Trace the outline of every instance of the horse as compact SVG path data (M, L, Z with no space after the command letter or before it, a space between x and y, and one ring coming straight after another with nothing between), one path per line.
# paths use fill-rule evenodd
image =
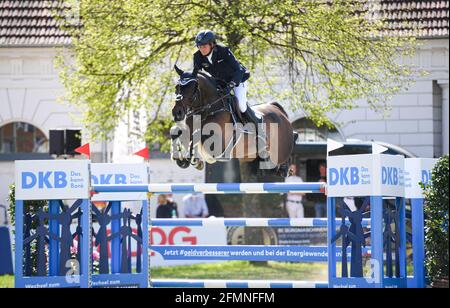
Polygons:
M200 72L193 74L182 70L175 65L175 69L180 78L176 86L175 92L176 96L175 105L172 110L173 119L178 124L171 129L172 145L172 157L181 168L187 168L191 164L200 170L204 168L204 162L211 164L217 161L224 161L237 158L242 162L260 161L260 169L272 169L279 175L285 177L289 175L289 163L297 135L293 129L286 112L281 105L275 102L262 104L252 107L256 114L260 115L264 121L257 127L251 123L246 124L239 110L236 99L228 89L221 91L217 81L206 73Z

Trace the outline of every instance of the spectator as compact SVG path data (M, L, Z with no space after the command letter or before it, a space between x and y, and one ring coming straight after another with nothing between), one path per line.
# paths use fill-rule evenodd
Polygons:
M304 209L302 199L305 194L303 193L298 193L290 192L287 194L286 209L290 218L304 218ZM299 183L303 182L302 178L297 175L297 167L294 163L290 167L292 171L293 175L286 178L285 182L294 183Z
M184 213L186 218L205 218L209 216L208 208L204 197L203 194L195 193L194 193L186 195L183 199L183 205Z
M174 218L178 217L178 213L177 206L175 202L169 202L166 195L162 194L161 194L159 195L158 196L158 205L156 214L156 218Z
M315 217L326 217L327 211L327 196L324 194L317 194L316 199L315 197L316 201L314 208L315 210ZM326 184L326 177L321 176L319 179L319 182L325 182Z
M319 177L321 178L325 178L326 180L326 175L327 171L326 164L327 163L323 162L319 164Z

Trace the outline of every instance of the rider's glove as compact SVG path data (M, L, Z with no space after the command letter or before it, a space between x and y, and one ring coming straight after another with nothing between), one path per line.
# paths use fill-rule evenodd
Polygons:
M230 89L232 89L236 87L236 83L233 81L231 81L228 85Z

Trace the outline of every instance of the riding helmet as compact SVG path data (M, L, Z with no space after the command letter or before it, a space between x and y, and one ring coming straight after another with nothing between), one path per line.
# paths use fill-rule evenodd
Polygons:
M201 30L197 35L195 41L197 47L203 45L205 45L211 43L215 43L216 41L216 36L214 32L210 30Z

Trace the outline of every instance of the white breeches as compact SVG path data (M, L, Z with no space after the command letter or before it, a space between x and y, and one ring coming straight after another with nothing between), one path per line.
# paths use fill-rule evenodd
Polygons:
M234 89L235 96L237 97L239 105L239 108L241 112L245 112L247 109L247 87L246 82L242 82L236 87Z
M287 213L288 211L289 218L304 218L304 208L302 203L295 203L287 201L286 207Z

